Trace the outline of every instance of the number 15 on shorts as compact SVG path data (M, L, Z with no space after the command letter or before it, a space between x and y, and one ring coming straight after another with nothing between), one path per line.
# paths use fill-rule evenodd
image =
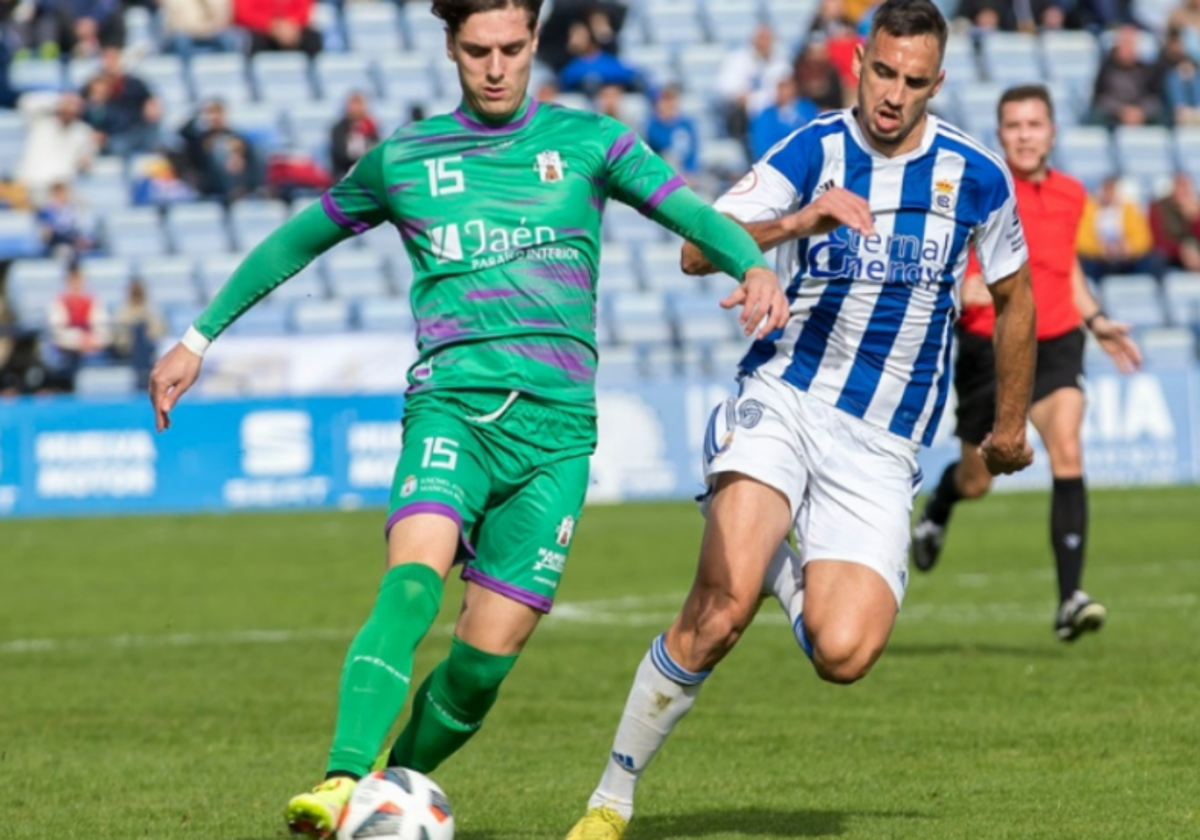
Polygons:
M424 451L421 468L443 469L453 471L456 467L458 455L459 443L455 440L443 437L427 437L423 439Z

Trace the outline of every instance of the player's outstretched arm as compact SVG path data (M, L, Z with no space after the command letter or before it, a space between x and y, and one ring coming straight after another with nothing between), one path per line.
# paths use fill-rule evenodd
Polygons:
M1036 340L1036 314L1029 269L1027 261L1013 274L989 286L996 312L994 336L996 379L996 416L992 432L981 444L979 451L992 475L1008 474L1020 471L1033 462L1033 450L1026 438L1026 426L1031 401L1037 349Z
M180 342L158 362L151 374L150 396L159 432L170 427L170 412L199 375L201 359L206 349L227 327L275 288L300 271L319 255L351 235L350 231L331 220L321 205L315 203L298 214L271 234L247 256L197 319Z
M867 200L843 188L832 188L800 210L775 219L745 223L739 222L762 251L768 251L788 241L831 232L844 224L866 236L874 234L873 218ZM688 241L683 248L681 263L684 272L691 275L703 275L713 273L717 268L696 245Z
M1102 348L1112 359L1122 373L1127 374L1133 373L1141 368L1142 359L1140 349L1130 334L1132 328L1129 324L1109 319L1089 288L1086 276L1076 259L1072 279L1074 300L1077 308L1086 326L1096 338Z

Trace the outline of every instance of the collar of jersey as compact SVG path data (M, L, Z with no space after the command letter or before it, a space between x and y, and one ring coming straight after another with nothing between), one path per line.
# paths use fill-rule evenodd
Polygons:
M844 118L848 124L850 134L856 144L867 154L872 157L897 163L907 162L926 153L932 145L937 133L937 117L927 113L922 139L919 145L908 153L891 157L886 156L871 145L864 136L856 116L856 108L847 108L844 113Z
M532 119L538 109L538 102L527 96L524 102L509 121L501 122L489 121L469 108L464 100L453 113L454 118L465 128L481 133L490 134L502 134L517 131L526 126Z

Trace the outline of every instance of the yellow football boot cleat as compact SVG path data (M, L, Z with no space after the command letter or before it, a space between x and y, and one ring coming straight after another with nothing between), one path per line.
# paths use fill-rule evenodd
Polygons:
M355 780L345 777L336 777L327 780L316 786L312 791L293 797L286 806L285 817L291 833L319 840L333 836L337 829L346 806L356 786Z
M628 820L623 817L611 808L604 807L588 808L584 816L580 819L566 836L566 840L620 840L628 827Z

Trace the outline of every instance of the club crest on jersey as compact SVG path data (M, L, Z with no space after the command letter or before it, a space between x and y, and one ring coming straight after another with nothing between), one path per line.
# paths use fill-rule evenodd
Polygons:
M558 151L548 150L537 154L536 165L541 182L548 183L562 182L566 165Z
M956 185L948 179L942 178L935 182L933 190L933 203L940 210L948 212L953 208L955 201L955 195Z
M557 530L556 537L556 543L561 547L568 547L571 541L575 524L574 518L570 516L565 516L561 522Z
M415 476L409 475L405 480L402 486L400 494L402 498L406 498L412 495L417 489L417 480Z

